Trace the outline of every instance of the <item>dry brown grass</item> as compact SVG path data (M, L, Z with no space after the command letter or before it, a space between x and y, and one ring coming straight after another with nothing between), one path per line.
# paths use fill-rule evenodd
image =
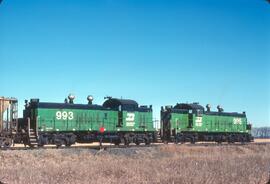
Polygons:
M70 149L20 150L0 151L0 181L7 183L100 183L104 184L109 183L188 183L211 183L215 184L222 183L259 183L266 184L269 178L270 154L270 145L256 145L233 146L211 146L207 147L201 146L175 145L164 145L151 147L110 149L103 151L98 151L91 149L84 149L76 148Z

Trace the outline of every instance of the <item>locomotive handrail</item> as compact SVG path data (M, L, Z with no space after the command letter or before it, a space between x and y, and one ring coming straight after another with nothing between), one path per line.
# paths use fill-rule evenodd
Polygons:
M37 115L36 120L36 131L35 134L36 132L36 137L38 137L38 121L39 117Z
M28 135L30 138L30 128L31 130L30 123L30 118L28 116L27 120L28 126Z

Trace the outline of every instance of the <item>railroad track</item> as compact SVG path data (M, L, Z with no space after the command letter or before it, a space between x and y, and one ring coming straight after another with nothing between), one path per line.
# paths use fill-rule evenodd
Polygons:
M165 144L161 143L154 143L150 145L138 145L132 144L128 146L122 145L117 146L113 144L103 144L101 148L98 144L80 144L69 147L61 146L63 147L57 147L52 145L41 147L37 147L31 148L27 146L25 147L21 145L18 147L13 147L6 149L0 149L3 150L40 150L57 149L61 150L62 149L91 149L95 150L106 149L111 149L120 148L124 149L140 147L155 147L160 146ZM240 144L242 143L236 143L232 144L224 143L220 144L216 143L210 143L201 142L194 144L188 143L182 144L178 144L178 146L199 147L214 147L231 146L235 146L254 145L270 145L270 142L255 142ZM174 143L170 143L166 145L175 145Z

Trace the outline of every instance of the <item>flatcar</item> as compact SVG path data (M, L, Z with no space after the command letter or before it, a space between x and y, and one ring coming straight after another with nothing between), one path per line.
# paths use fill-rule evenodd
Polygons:
M223 108L219 106L217 107L218 111L211 111L211 107L208 103L205 110L203 106L202 106L197 103L179 103L174 106L168 106L161 108L161 137L164 142L172 142L179 143L189 142L194 143L200 141L205 141L207 142L212 141L220 143L225 142L233 143L236 142L248 142L252 141L251 130L251 125L247 121L246 113L232 113L224 112Z
M33 146L42 146L48 144L54 144L58 146L64 145L67 146L77 143L106 142L113 143L117 145L121 143L128 145L133 142L138 145L142 143L149 144L155 140L156 131L153 124L152 106L139 106L137 102L133 100L121 99L108 97L102 105L92 105L93 97L88 95L88 104L74 104L74 96L70 95L65 101L65 103L52 103L40 102L39 99L31 99L30 102L26 101L24 113L19 128L29 134L22 140L26 145Z

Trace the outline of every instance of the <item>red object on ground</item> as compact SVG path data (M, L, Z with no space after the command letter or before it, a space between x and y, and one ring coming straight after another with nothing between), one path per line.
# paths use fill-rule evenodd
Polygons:
M104 127L100 127L100 129L99 129L101 133L104 133L105 132L105 128Z

